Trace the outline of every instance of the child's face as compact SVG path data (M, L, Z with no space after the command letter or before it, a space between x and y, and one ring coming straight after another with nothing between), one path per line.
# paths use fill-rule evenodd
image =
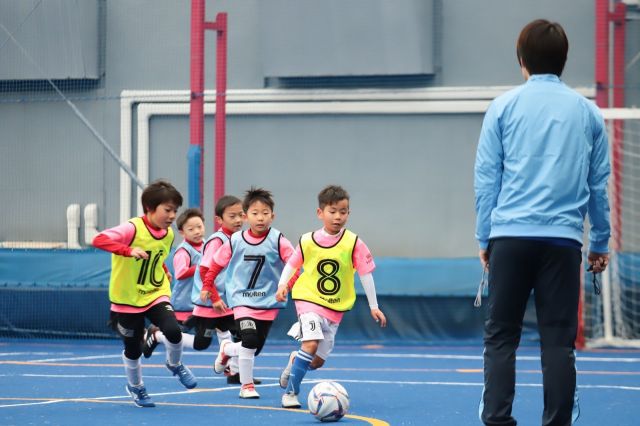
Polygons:
M180 232L180 233L184 239L192 243L199 244L203 241L203 239L205 232L205 228L203 220L198 216L194 216L185 221Z
M232 205L225 208L222 217L216 216L215 218L218 225L221 226L230 231L235 232L239 231L242 228L245 218L241 202L236 204Z
M275 216L271 208L267 205L260 201L256 201L249 206L246 214L249 225L253 233L257 235L262 235L268 230Z
M322 221L326 231L331 234L337 234L345 226L350 212L349 209L349 200L344 199L335 203L326 205L324 208L318 208L317 213L318 218Z
M176 218L178 206L170 202L162 203L157 206L155 210L148 210L146 215L151 224L157 228L162 229L168 229Z

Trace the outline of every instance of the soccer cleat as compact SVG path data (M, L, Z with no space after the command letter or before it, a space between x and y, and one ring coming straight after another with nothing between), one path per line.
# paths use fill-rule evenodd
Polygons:
M166 367L172 372L174 376L177 375L182 385L189 389L195 388L197 385L197 381L195 377L188 368L181 363L175 366L169 365L169 363L165 363Z
M229 340L221 342L219 352L215 360L214 365L214 372L217 374L221 374L223 373L228 362L231 357L224 353L224 347L231 341L227 341Z
M227 374L227 370L225 368L225 372L227 384L241 384L239 373L233 374ZM255 385L261 384L263 382L259 379L255 378L253 379Z
M241 389L240 390L239 397L243 399L256 399L260 398L260 396L256 390L254 385L255 384L251 383L250 384L242 385Z
M127 392L132 398L134 403L137 407L146 408L155 407L155 404L149 396L144 385L134 386L130 386L128 383L125 388Z
M281 388L286 389L288 385L289 378L291 373L291 369L294 361L297 354L297 351L292 351L290 355L288 363L284 370L282 371L279 382Z
M300 408L301 404L298 399L297 395L291 392L286 392L288 393L283 394L281 402L283 408Z
M159 343L155 336L155 332L159 330L159 328L151 324L146 330L143 345L142 351L145 358L149 358Z

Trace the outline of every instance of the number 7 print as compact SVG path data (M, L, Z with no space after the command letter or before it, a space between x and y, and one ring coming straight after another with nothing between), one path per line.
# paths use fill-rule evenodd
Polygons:
M255 288L258 277L265 262L265 255L245 255L244 258L245 261L255 261L256 264L249 281L248 289L252 289Z

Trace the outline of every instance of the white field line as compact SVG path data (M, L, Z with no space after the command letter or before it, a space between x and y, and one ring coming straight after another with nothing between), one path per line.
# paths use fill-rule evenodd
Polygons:
M374 380L339 379L340 382L347 383L394 385L414 385L437 386L476 387L482 387L484 383L468 382L421 381L396 381ZM115 396L93 397L84 397L57 399L53 399L49 401L37 401L25 403L8 404L0 405L0 408L5 408L69 402L93 400L105 400L128 399L130 396L122 395ZM220 388L204 388L181 391L157 393L151 393L150 396L165 396L195 393L218 392L232 390L237 390L240 386L227 386ZM632 386L604 385L580 385L579 390L592 389L624 390L633 391L640 391L640 387ZM543 384L537 383L518 383L515 387L526 387L541 388ZM256 388L277 387L280 384L276 383L257 385ZM305 380L304 383L315 383L326 380L333 380L329 378L321 378L323 379ZM104 377L113 377L111 376L101 376ZM27 400L30 398L23 398Z
M380 358L387 359L391 358L400 359L433 359L468 360L483 361L482 355L464 355L442 354L414 353L332 353L331 358ZM576 361L581 362L625 363L640 363L640 357L619 357L587 356L577 356ZM46 359L28 360L28 362L38 363L88 360L105 359L121 359L121 354L111 354L107 355L101 355L77 357L52 358ZM217 354L217 351L208 350L206 351L185 351L184 354L191 356L205 356L209 357L213 354ZM269 352L267 353L261 353L259 357L288 357L291 352ZM540 356L528 356L520 355L516 357L520 361L540 361ZM22 352L14 354L27 355L34 355L35 353ZM160 349L157 353L164 353ZM0 357L5 356L1 352Z

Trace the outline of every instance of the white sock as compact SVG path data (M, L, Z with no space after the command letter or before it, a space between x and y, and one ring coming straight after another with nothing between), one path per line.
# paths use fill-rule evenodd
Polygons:
M195 349L193 348L195 336L191 334L186 333L182 333L182 343L184 349ZM159 329L155 333L156 340L160 343L166 346L168 341L164 335Z
M142 368L140 358L133 360L126 357L123 350L122 359L124 364L126 377L129 385L132 386L139 386L143 385L142 376Z
M240 381L242 385L250 384L253 383L253 371L255 356L256 349L250 349L240 346L239 351L238 360L240 377ZM225 348L225 353L227 353L226 348L232 345L227 344Z
M169 365L173 366L178 365L181 361L182 354L183 350L183 345L182 341L175 344L170 342L165 339L166 355L166 359Z
M186 333L182 333L182 343L183 349L194 349L194 344L195 336L191 334Z
M233 341L232 340L232 336L230 332L228 331L223 331L216 329L216 331L219 344L220 343L225 340Z
M238 357L231 357L228 363L230 374L233 375L237 374L239 371Z
M224 349L224 353L229 356L232 357L238 357L240 353L241 343L242 342L230 342L225 345Z

